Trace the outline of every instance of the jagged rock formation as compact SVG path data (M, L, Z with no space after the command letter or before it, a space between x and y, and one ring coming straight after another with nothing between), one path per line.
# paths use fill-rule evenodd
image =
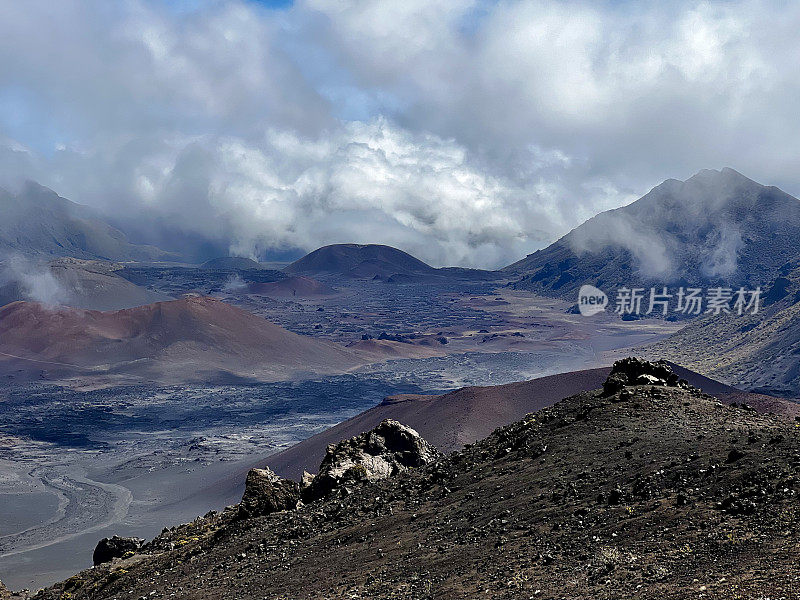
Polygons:
M626 386L641 385L657 385L675 387L689 385L686 381L679 378L672 370L669 364L664 361L650 362L634 357L627 357L614 363L612 370L605 382L603 388L606 395L612 395L620 391Z
M316 476L305 472L300 483L279 477L267 467L260 469L252 469L248 472L243 498L238 507L238 516L244 519L267 515L276 512L297 509L301 497L307 503L329 496L332 492L362 483L387 478L412 468L427 464L438 458L438 451L420 437L416 431L388 418L382 422L374 429L348 440L330 446Z
M302 491L303 500L307 502L328 496L335 490L352 484L383 479L393 476L410 468L420 467L434 461L439 455L438 451L421 437L416 431L393 420L386 419L374 429L351 439L329 446L316 476L308 481Z
M93 553L93 565L99 565L111 561L116 558L121 558L125 556L129 553L134 553L140 549L146 540L140 538L130 537L120 537L115 535L110 538L104 538L99 541Z
M794 420L726 405L696 389L663 385L631 385L610 396L601 390L581 393L500 429L476 444L390 478L349 486L349 493L334 494L296 509L243 520L233 508L166 531L121 564L103 565L79 574L82 586L68 591L75 600L156 597L255 599L302 598L567 598L578 600L654 598L669 599L795 598L800 578L797 568L800 432ZM41 600L60 599L68 584L64 582L40 593Z
M10 600L11 596L11 594L1 581L0 582L0 600Z
M240 518L248 518L265 515L284 510L294 510L297 506L300 499L300 485L296 482L280 478L267 467L263 469L251 469L247 475L244 494L238 509Z

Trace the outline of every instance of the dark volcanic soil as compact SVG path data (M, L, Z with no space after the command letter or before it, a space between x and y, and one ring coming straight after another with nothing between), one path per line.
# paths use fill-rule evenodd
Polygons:
M266 464L282 477L300 479L304 470L313 472L325 455L325 450L328 445L357 435L378 425L383 419L390 418L410 426L442 452L451 452L485 437L498 427L519 419L530 413L552 405L567 396L601 387L612 367L604 367L548 376L526 381L493 386L467 387L440 395L403 394L386 398L382 403L266 459ZM672 365L673 370L692 385L698 387L726 404L747 404L759 412L769 412L793 418L800 415L800 404L777 398L742 391L676 365ZM237 485L243 480L244 474L238 474Z
M597 392L581 393L493 433L487 439L424 468L288 512L239 521L233 509L164 533L145 548L144 553L83 573L38 595L42 598L468 598L620 599L625 598L800 598L800 571L798 564L800 434L796 420L724 405L696 390L637 385L608 398Z

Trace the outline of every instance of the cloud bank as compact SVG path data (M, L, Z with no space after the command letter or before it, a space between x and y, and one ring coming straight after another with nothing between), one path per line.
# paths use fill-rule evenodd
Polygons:
M211 242L239 255L259 257L290 248L308 250L334 242L378 242L396 245L436 265L501 266L549 243L596 212L628 203L668 176L684 179L701 168L729 165L753 178L798 193L795 167L800 157L800 122L795 115L800 86L796 32L800 22L800 6L774 1L640 3L561 1L442 1L302 0L278 11L247 1L62 0L58 3L31 0L0 5L0 184L10 186L30 177L74 200L104 210L122 224ZM725 271L727 253L722 253L712 269ZM735 231L719 247L736 247Z

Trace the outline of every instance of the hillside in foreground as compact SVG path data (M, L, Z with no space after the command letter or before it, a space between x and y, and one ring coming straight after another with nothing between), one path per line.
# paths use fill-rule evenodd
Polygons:
M405 394L388 397L378 405L267 458L266 464L277 473L285 477L299 478L305 470L313 471L323 458L328 445L359 434L376 426L384 419L393 419L412 427L439 450L446 453L461 449L465 445L483 439L498 427L520 419L529 413L551 406L565 397L601 387L611 371L611 366L557 374L525 381L493 386L475 386L462 388L440 395ZM744 392L676 365L671 365L674 371L691 384L726 404L747 404L759 412L770 412L791 417L800 416L800 404L765 395Z
M392 423L331 449L322 465L329 482L333 467L339 467L340 486L315 485L323 471L301 489L296 482L272 479L268 472L251 472L244 504L167 531L141 549L82 573L37 595L41 600L60 598L538 598L793 598L800 583L796 562L799 522L797 469L800 465L800 437L796 421L723 403L680 381L662 365L628 360L617 365L602 390L580 393L492 433L488 438L453 454L431 458L428 445L400 425L401 445L382 433ZM410 456L424 465L381 480L369 476ZM306 501L294 508L300 493Z

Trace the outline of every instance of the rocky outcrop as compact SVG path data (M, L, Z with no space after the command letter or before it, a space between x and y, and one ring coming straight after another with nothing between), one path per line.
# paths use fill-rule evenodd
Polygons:
M393 420L385 419L374 429L353 438L335 444L329 445L317 475L313 477L305 477L302 492L302 499L307 502L328 496L335 490L362 482L388 478L408 469L422 466L434 461L439 456L439 452L421 437L416 431Z
M317 475L305 472L300 483L280 478L268 468L250 470L247 476L244 495L238 507L238 518L246 519L278 512L296 509L300 501L309 502L330 496L333 491L363 482L385 479L410 468L417 467L430 463L439 456L438 451L424 440L412 429L392 420L384 420L374 429L353 438L329 445Z
M668 363L664 361L649 362L635 357L627 357L614 363L612 370L604 384L603 389L606 396L615 394L627 386L642 385L654 385L674 387L684 387L688 385L685 381L680 379L672 370Z
M99 541L93 553L93 564L97 565L105 563L117 558L122 558L129 552L133 553L139 550L146 541L142 539L133 537L121 537L116 535L109 538L104 538Z
M251 518L285 510L294 510L297 506L300 499L300 486L297 482L280 478L268 468L263 469L251 469L248 473L245 485L245 490L238 512L240 518Z
M2 581L0 581L0 600L10 600L11 596L11 594L7 588L4 585Z

